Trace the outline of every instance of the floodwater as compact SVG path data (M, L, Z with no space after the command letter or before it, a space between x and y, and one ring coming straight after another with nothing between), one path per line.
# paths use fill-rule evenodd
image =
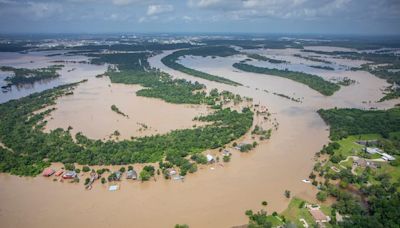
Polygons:
M208 114L206 105L177 105L168 103L158 99L142 97L136 96L136 92L144 87L136 85L112 84L108 77L101 78L91 78L85 83L80 84L74 91L73 96L65 96L57 100L56 110L47 118L46 132L58 128L67 129L70 125L72 128L71 132L74 136L77 132L81 132L89 138L107 140L114 131L118 130L120 134L119 139L128 139L131 137L136 137L167 133L172 130L192 128L193 125L203 125L205 122L193 121L194 117ZM111 105L115 105L125 116L117 113L111 110Z
M28 84L21 86L12 86L11 91L5 92L0 92L0 104L12 99L17 99L26 96L35 92L39 92L61 85L80 81L102 73L107 69L107 66L103 66L79 63L79 61L86 61L89 59L84 56L69 56L61 55L65 52L55 51L47 51L45 52L31 52L26 54L16 53L0 52L0 66L11 66L17 68L26 68L33 69L46 67L52 65L61 64L65 66L59 71L60 77L48 80L39 81L32 84ZM8 72L4 72L0 71L0 86L5 85L4 79L11 74ZM56 56L48 56L53 54L62 54ZM68 61L61 63L52 61ZM74 62L67 62L69 61L76 61Z
M381 89L389 84L365 72L355 72L339 71L334 73L357 80L356 84L345 87L330 97L325 97L306 86L283 78L237 71L231 64L245 58L240 56L224 58L188 58L182 61L186 66L234 80L245 86L235 87L199 79L170 69L161 63L160 59L171 51L150 58L150 64L177 77L204 83L208 89L217 88L231 91L240 95L254 98L254 102L267 106L272 114L271 118L279 121L279 129L273 132L271 139L261 144L254 150L245 154L233 151L232 161L223 167L216 165L203 167L197 173L188 175L184 182L170 180L166 181L161 178L145 183L122 181L120 190L116 192L108 192L105 186L97 185L90 191L85 191L82 184L57 183L43 177L29 178L22 178L4 174L0 175L0 227L84 227L172 227L178 223L185 223L193 227L229 227L246 223L247 219L244 213L247 209L259 210L263 200L268 201L267 212L283 211L290 201L284 197L284 190L290 190L296 196L313 201L317 190L309 184L305 184L301 180L308 177L314 163L314 156L328 140L328 128L316 112L319 108L346 107L369 108L373 107L384 108L392 107L399 100L382 103L375 103L382 95ZM303 98L303 103L297 103L272 94L272 91ZM117 104L124 113L123 104Z

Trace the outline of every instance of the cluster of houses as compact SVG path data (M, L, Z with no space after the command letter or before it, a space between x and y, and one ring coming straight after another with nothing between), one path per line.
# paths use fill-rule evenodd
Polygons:
M365 146L365 152L369 154L377 154L381 155L381 158L386 161L392 161L396 158L386 153L382 150L376 147L379 143L379 141L377 140L358 140L357 143L358 144Z
M65 171L61 169L62 170L55 171L54 169L50 168L46 168L42 173L42 175L46 177L50 177L50 176L54 175L58 177L60 176L64 179L75 179L73 178L77 177L77 173L74 171Z

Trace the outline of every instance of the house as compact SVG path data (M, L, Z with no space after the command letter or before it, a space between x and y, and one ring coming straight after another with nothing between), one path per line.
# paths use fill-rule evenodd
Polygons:
M115 180L120 180L120 179L122 175L123 174L119 171L115 171L117 172L114 172L115 176Z
M56 177L57 175L57 177L62 175L64 172L64 170L60 170L56 172L55 175Z
M241 150L241 148L246 144L243 143L239 143L238 145L234 147L235 149L240 150Z
M355 143L365 146L376 146L378 144L378 140L359 140Z
M230 156L231 155L230 151L226 150L225 148L222 152L223 155L226 156Z
M127 173L127 179L131 179L136 180L137 178L137 172L134 170L128 170Z
M46 177L49 177L55 173L55 170L54 170L50 168L47 168L43 171L42 175Z
M109 187L109 191L115 191L119 189L119 186L117 185L112 185L110 186Z
M354 164L360 167L368 167L376 169L378 167L376 163L371 161L367 161L366 159L361 158L356 160L355 160L353 164Z
M391 161L395 160L395 157L392 156L386 153L381 153L382 157L382 159L386 160L387 161Z
M176 175L177 173L175 169L170 168L166 170L168 171L167 172L168 176L171 176L169 177Z
M383 152L378 148L376 148L366 147L365 151L370 154L374 154L378 153L379 154Z
M309 211L316 223L325 223L330 221L330 218L323 213L319 208L315 208L317 209L310 209Z
M259 108L259 112L264 114L265 113L269 112L268 111L268 108L266 106L262 106Z
M63 176L62 174L62 178L65 179L72 179L76 177L77 175L75 171L67 171Z
M208 154L206 156L208 164L209 163L213 163L214 161L214 157L212 155Z

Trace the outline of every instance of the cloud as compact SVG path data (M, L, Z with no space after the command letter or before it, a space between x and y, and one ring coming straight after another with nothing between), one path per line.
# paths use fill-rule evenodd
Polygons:
M149 5L147 11L147 15L150 16L151 16L164 13L171 12L174 10L174 6L172 5Z
M120 5L120 6L132 4L133 3L138 1L136 0L112 0L112 3L116 5Z
M296 18L307 19L314 18L318 16L322 17L331 15L334 12L344 10L348 4L352 2L352 0L188 0L188 5L191 7L208 10L213 10L222 11L222 15L214 15L217 17L231 19L254 19L262 17L289 18Z

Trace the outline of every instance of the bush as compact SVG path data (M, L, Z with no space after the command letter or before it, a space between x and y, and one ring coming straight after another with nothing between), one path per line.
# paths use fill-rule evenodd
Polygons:
M101 175L107 170L103 169L100 169L96 171L99 175Z
M126 171L125 167L121 167L119 171L122 173L124 173Z
M231 158L229 157L231 156L223 156L223 161L225 162L229 162Z
M189 226L185 224L177 224L176 223L175 228L189 228Z
M105 178L103 176L101 179L101 183L104 184L107 182Z
M285 190L284 194L286 198L290 198L291 194L291 191L287 190Z
M140 172L140 179L143 181L148 181L151 177L152 176L149 172L144 169Z
M85 173L90 171L90 168L87 166L83 166L82 169L83 173L84 171Z
M262 205L265 206L269 205L268 204L268 202L266 201L262 201Z
M86 178L84 184L84 185L88 185L90 181L90 178Z
M150 176L154 176L155 170L154 166L150 165L146 165L148 166L144 166L143 170L145 170Z
M325 191L321 191L319 192L318 192L316 196L318 200L322 202L326 201L328 195L327 194Z

